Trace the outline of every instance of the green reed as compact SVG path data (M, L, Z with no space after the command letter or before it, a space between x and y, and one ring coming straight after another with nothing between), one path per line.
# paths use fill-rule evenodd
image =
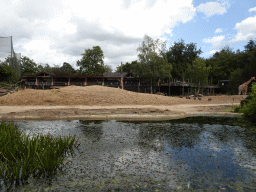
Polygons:
M17 126L12 123L7 124L3 122L0 125L0 179L3 179L5 183L8 182L14 183L12 182L16 181L16 184L26 181L30 176L38 176L50 174L54 173L58 169L62 169L64 157L68 154L73 154L73 148L78 146L76 140L76 136L70 136L62 138L60 137L55 138L50 135L37 135L36 137L34 134L31 140L26 134L23 134L19 131Z

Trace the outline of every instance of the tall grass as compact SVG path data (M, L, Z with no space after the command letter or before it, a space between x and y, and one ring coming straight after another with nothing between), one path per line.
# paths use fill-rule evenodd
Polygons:
M17 126L12 123L7 124L3 122L0 125L0 179L3 179L5 183L14 183L19 184L24 182L31 176L39 176L51 174L53 173L63 166L63 161L67 153L68 154L73 154L73 148L78 146L75 140L76 136L70 136L63 138L59 137L55 138L50 135L45 136L41 135L33 136L31 140L27 135L23 134L19 131Z

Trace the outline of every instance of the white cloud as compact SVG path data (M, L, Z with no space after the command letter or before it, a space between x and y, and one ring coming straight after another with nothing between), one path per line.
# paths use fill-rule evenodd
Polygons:
M202 12L208 17L210 17L216 14L222 14L226 12L227 12L227 10L228 6L224 3L220 4L222 3L216 2L206 2L208 3L203 3L198 6L197 9L198 12Z
M209 53L213 55L214 54L219 51L217 50L211 50Z
M252 17L247 18L240 23L237 23L234 28L236 31L237 29L237 34L236 34L234 39L231 40L231 42L235 42L246 41L252 38L256 38L256 16Z
M73 0L46 0L42 1L30 0L9 0L13 3L7 3L10 1L0 1L0 6L4 11L0 12L1 21L0 30L4 32L0 36L9 36L13 35L14 39L16 52L20 52L24 55L29 57L39 63L60 64L67 62L75 64L77 60L81 59L81 54L87 48L91 48L98 45L102 48L106 59L106 64L118 65L121 61L128 62L132 58L136 59L137 54L136 49L142 41L145 33L154 39L159 38L165 34L171 36L172 34L172 28L180 22L185 23L195 17L197 9L193 7L193 0L174 1L154 0L114 0L110 2L102 0L87 1ZM28 43L23 43L25 39Z
M249 13L250 12L256 11L256 7L249 9Z
M202 40L206 43L211 43L213 47L218 48L220 48L222 46L222 42L225 38L225 36L223 35L219 36L217 36L210 38L206 38Z
M217 28L219 29L216 29L215 33L219 33L223 32L223 29L221 28Z

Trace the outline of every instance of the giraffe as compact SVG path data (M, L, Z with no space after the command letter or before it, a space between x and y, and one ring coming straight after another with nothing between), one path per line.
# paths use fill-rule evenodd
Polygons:
M239 93L238 91L238 95L242 95L241 94L243 91L243 95L247 95L248 84L253 80L255 79L255 77L251 77L251 79L244 83L239 86L238 89Z

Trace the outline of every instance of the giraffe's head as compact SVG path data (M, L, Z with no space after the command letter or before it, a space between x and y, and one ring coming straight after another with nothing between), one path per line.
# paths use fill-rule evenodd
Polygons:
M255 79L255 77L250 77L253 79Z

